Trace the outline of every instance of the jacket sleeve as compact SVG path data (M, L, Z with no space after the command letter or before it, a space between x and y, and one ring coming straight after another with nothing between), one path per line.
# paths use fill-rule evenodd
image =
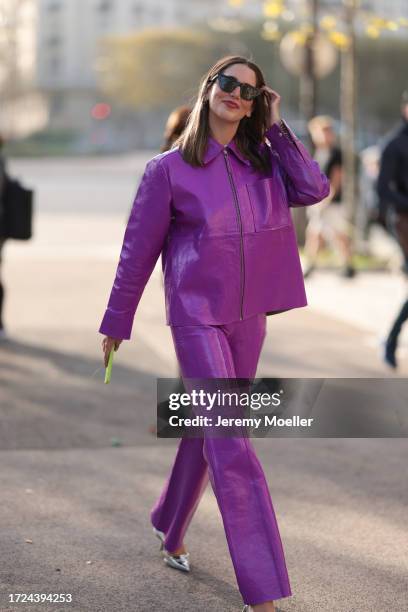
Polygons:
M98 332L119 339L130 339L135 312L146 285L164 245L168 233L171 216L171 190L166 170L163 166L161 159L153 158L147 164L135 197L125 232L116 274L106 310Z
M392 204L397 212L408 213L408 196L398 191L398 183L400 163L396 141L391 141L385 148L382 154L380 166L380 170L377 182L377 190L380 200L380 209L383 214L388 204Z
M328 177L321 171L317 162L313 160L303 143L298 139L286 123L282 120L279 124L274 123L265 134L271 145L272 150L277 154L284 179L288 196L289 205L293 207L304 206L318 203L328 196L330 191L330 183Z

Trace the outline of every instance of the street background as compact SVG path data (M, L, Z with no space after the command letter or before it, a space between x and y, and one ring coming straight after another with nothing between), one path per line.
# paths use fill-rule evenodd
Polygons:
M165 324L160 268L153 274L136 315L132 340L123 342L115 358L111 385L103 385L101 337L97 332L113 278L129 206L140 173L149 153L111 159L14 161L11 169L39 191L34 240L27 244L8 243L3 274L8 287L7 318L11 341L0 346L1 419L0 423L1 473L1 611L22 609L23 604L6 605L10 592L72 592L74 601L68 608L79 612L99 610L138 611L186 609L234 612L241 607L217 504L209 485L185 540L191 554L193 571L187 577L166 567L159 556L158 542L150 532L149 510L157 498L173 459L178 440L157 439L147 431L155 419L156 376L177 376L176 362L169 329ZM253 440L267 476L284 543L294 596L278 603L284 611L339 611L403 610L406 603L407 558L405 553L407 488L404 475L407 452L405 439L257 439ZM391 374L380 361L377 342L393 316L388 303L404 291L399 273L371 272L349 281L320 270L307 284L309 307L268 318L268 332L257 376L310 377L407 377L406 337L402 347L401 370ZM24 605L35 610L66 610L68 606Z
M406 380L408 373L408 329L403 329L398 346L398 369L391 370L384 364L382 344L407 293L400 249L389 233L368 221L376 206L374 169L367 173L363 198L357 195L354 156L368 150L377 167L382 145L399 122L401 94L408 86L406 66L408 11L405 0L120 0L2 0L0 7L0 127L8 173L35 192L33 238L28 242L8 240L2 250L1 280L6 290L4 307L5 337L0 337L0 612L28 609L37 612L167 612L238 612L242 607L218 507L209 485L185 538L193 569L188 576L164 566L148 517L172 465L178 440L158 439L149 431L156 418L156 378L178 376L170 329L166 326L160 260L147 286L136 315L131 342L124 341L115 356L111 385L105 385L99 328L114 277L128 215L146 161L158 153L167 116L176 105L191 103L200 77L218 57L238 53L253 58L265 72L267 82L282 95L282 116L309 147L307 121L315 114L331 115L345 157L345 192L350 214L359 220L354 244L357 275L349 279L339 274L339 261L323 253L313 274L305 281L309 306L268 318L268 330L257 373L258 377L361 377ZM275 439L253 440L268 481L284 547L294 597L277 602L277 612L402 612L408 609L407 580L407 445L405 439ZM10 593L72 593L72 604L10 603ZM304 244L305 219L301 210L294 212L300 247Z

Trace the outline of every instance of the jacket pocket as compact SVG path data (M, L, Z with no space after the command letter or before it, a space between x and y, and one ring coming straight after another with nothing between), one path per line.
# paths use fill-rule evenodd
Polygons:
M258 231L281 228L290 225L291 218L284 186L278 176L272 179L270 178L260 180L246 184L254 221L255 230Z

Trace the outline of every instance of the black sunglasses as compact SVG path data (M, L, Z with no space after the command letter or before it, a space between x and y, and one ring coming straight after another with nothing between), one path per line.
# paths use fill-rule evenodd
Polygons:
M241 98L247 101L251 101L252 100L261 94L262 90L251 85L246 83L242 83L232 76L221 73L217 73L216 75L209 79L209 82L212 82L217 79L219 86L221 90L227 93L231 93L238 85L240 88L240 92Z

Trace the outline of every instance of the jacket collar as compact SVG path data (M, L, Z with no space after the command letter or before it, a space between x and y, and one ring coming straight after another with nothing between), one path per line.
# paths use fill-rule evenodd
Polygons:
M203 160L204 164L208 163L223 151L224 146L213 138L214 137L209 136L207 142L207 148ZM228 150L233 152L236 157L243 163L247 165L251 164L250 160L249 160L242 154L234 140L232 140L225 146Z

